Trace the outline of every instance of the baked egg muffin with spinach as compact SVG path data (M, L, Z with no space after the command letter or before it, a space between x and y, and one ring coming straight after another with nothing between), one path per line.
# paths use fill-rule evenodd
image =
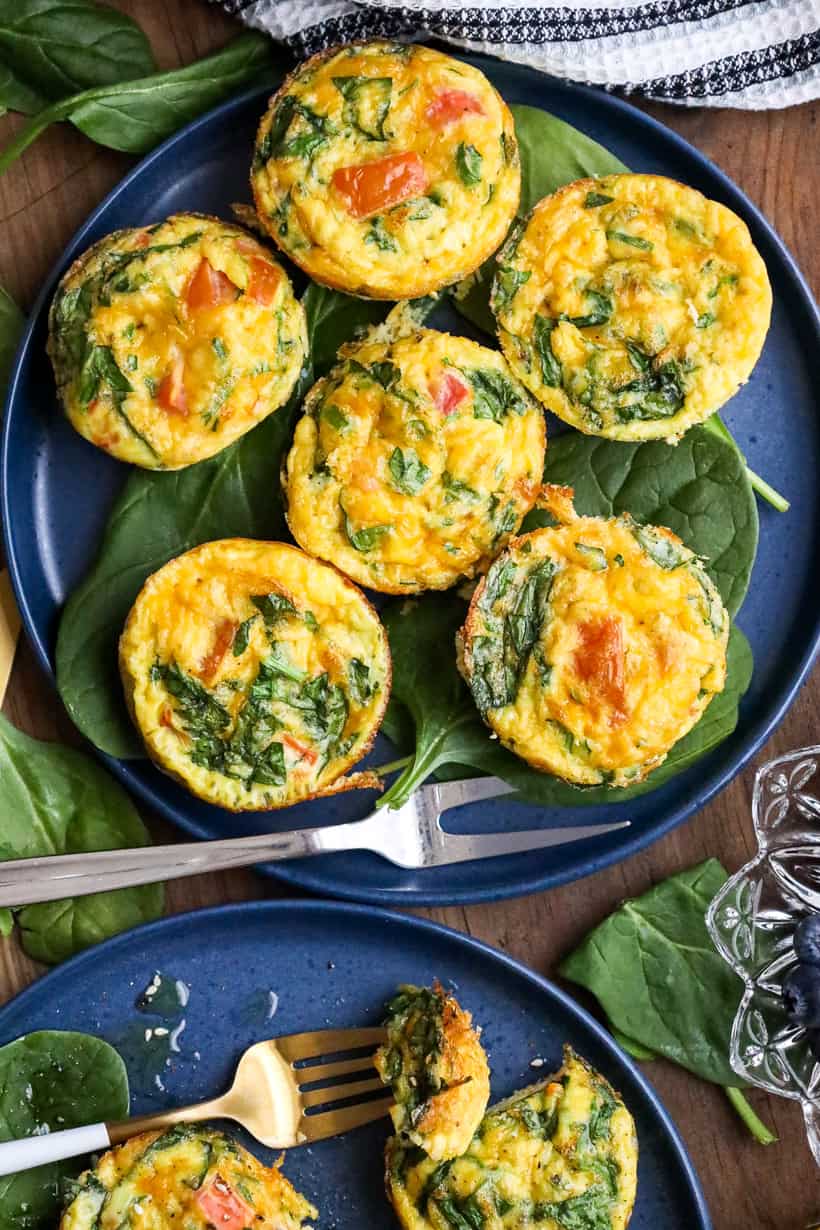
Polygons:
M86 439L117 458L150 469L179 469L216 454L285 403L299 375L307 348L305 316L285 272L264 245L236 225L196 214L179 214L153 226L121 230L103 238L74 262L61 282L50 310L48 347L62 404L71 423Z
M195 1230L299 1230L318 1215L317 1210L294 1189L277 1167L266 1168L245 1149L220 1132L183 1123L164 1132L148 1132L134 1136L124 1144L104 1154L93 1169L86 1171L70 1189L71 1195L60 1224L60 1230Z
M344 774L366 754L378 730L389 697L391 670L386 634L374 609L349 579L290 545L228 538L196 547L162 567L147 580L129 615L120 642L120 665L128 706L150 757L194 794L227 810L265 810L357 787L379 788L379 780L371 773Z
M671 747L690 730L725 684L729 618L718 592L699 559L669 529L635 523L626 513L611 519L577 516L569 488L545 487L542 501L557 523L519 536L494 562L476 589L458 643L459 664L483 718L505 746L537 769L582 786L624 787L636 784L664 760Z
M541 201L500 251L491 300L502 348L517 375L548 409L582 432L623 440L665 439L674 443L689 427L713 414L747 380L761 352L770 320L772 297L766 270L744 222L728 208L673 180L655 175L625 174L573 182Z
M520 169L512 115L499 94L480 70L431 48L374 41L335 48L300 64L273 97L258 132L250 181L261 223L284 252L314 280L365 297L400 300L426 295L471 274L501 243L517 210L520 190Z
M456 999L437 983L430 989L407 985L400 988L387 1007L388 1040L376 1054L375 1065L383 1081L392 1086L396 1102L390 1113L398 1134L436 1161L456 1157L466 1150L486 1110L490 1092L488 1061L480 1041L480 1031L473 1025L471 1015L460 1007Z
M463 1155L438 1163L397 1136L388 1141L386 1153L386 1188L401 1225L407 1230L605 1230L626 1230L636 1196L638 1148L633 1118L606 1080L567 1047L562 1069L547 1081L524 1090L488 1110Z
M393 342L367 341L341 349L339 364L310 390L283 474L289 526L298 543L313 555L331 561L358 582L385 593L406 593L447 588L485 569L519 525L540 491L545 444L545 423L541 407L512 375L502 355L471 341L424 328Z

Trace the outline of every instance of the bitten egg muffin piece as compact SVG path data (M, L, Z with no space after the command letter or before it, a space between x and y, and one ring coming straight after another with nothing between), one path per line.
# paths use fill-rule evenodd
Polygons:
M305 314L284 271L265 246L238 226L202 215L179 214L155 225L118 231L100 240L73 263L61 282L50 309L48 347L62 404L71 423L81 435L116 458L149 469L179 469L216 454L280 407L288 399L302 366L307 347Z
M342 776L370 750L389 698L391 669L387 637L375 611L349 579L290 545L228 538L198 546L166 564L148 579L130 611L120 642L120 667L128 705L151 759L197 796L232 811L274 809L312 797L358 787L379 788L379 779L366 772Z
M60 1222L60 1230L177 1230L251 1230L298 1230L319 1215L316 1209L294 1189L277 1167L267 1168L237 1143L218 1131L182 1124L163 1132L147 1132L134 1136L124 1144L104 1154L93 1169L86 1171L72 1187L73 1194Z
M273 97L257 136L251 179L259 220L282 250L312 278L327 285L366 297L401 300L426 295L471 274L501 243L519 206L520 168L512 115L499 94L479 69L427 47L380 42L335 47L298 66Z
M458 1156L466 1150L486 1110L490 1092L488 1061L480 1041L480 1031L473 1025L471 1016L437 983L430 989L408 985L401 987L387 1007L388 1040L376 1054L375 1065L384 1082L391 1085L397 1101L390 1114L397 1132L436 1161Z
M744 222L728 208L671 179L653 175L625 174L574 182L541 201L500 251L491 300L503 349L514 371L547 408L582 432L623 440L666 439L673 443L692 425L704 420L728 400L748 378L760 354L769 325L772 297L766 269Z
M439 1164L396 1136L386 1148L386 1188L400 1223L407 1230L451 1230L455 1227L480 1227L484 1230L593 1230L626 1230L636 1197L638 1147L633 1117L608 1082L567 1046L562 1069L551 1079L520 1092L488 1110L464 1154L452 1160Z
M470 340L422 329L391 344L371 341L343 348L339 365L309 393L283 473L289 529L308 552L331 561L357 581L381 592L407 593L446 588L485 569L533 505L540 489L545 445L545 423L541 407L512 376L503 356Z
M458 644L460 666L485 721L508 748L535 767L578 785L635 785L664 760L671 747L690 730L725 683L729 618L716 588L697 557L669 529L639 524L626 514L610 519L576 516L570 488L546 487L543 502L559 524L516 537L477 586Z

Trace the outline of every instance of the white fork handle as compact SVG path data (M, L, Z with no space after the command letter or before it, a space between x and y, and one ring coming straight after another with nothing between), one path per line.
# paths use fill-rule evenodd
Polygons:
M0 1176L12 1174L31 1169L46 1163L54 1162L108 1149L111 1143L106 1123L89 1125L0 1143Z

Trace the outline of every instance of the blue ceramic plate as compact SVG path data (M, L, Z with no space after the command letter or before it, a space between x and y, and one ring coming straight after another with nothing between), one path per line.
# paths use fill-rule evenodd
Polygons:
M545 811L506 801L464 809L453 818L462 831L632 819L631 829L538 854L513 856L459 867L407 873L365 852L276 865L278 875L317 892L380 903L439 904L485 900L531 892L583 876L636 851L691 815L731 779L759 747L788 707L816 652L820 617L816 560L820 554L820 428L812 372L820 346L820 324L809 293L784 246L752 205L722 173L678 137L627 104L598 91L559 83L528 69L474 57L509 102L536 103L600 141L635 170L659 172L677 178L726 203L745 218L768 267L775 294L772 328L751 382L729 403L726 416L751 465L791 499L791 511L783 516L762 505L760 548L749 593L738 620L754 649L755 673L735 734L706 760L664 787L628 804ZM9 566L27 631L43 665L51 676L60 607L94 560L109 506L127 476L127 469L80 439L58 409L45 347L47 309L57 278L72 258L99 237L120 227L147 224L175 211L192 209L229 216L229 203L246 195L250 147L266 96L258 91L227 103L188 127L143 161L102 204L75 237L44 288L18 354L6 408L0 470L0 492ZM358 818L372 807L372 794L349 794L271 814L234 816L198 801L145 761L109 762L110 768L140 797L186 830L204 838ZM392 758L384 747L375 754L383 762ZM451 328L465 330L454 315Z
M381 911L331 903L266 902L224 907L173 917L120 936L60 966L0 1011L0 1044L37 1028L77 1029L102 1036L119 1048L128 1066L134 1113L208 1099L226 1088L241 1051L256 1040L295 1031L379 1024L382 1005L401 981L427 985L438 976L482 1026L491 1064L493 1099L500 1099L560 1066L562 1044L568 1042L618 1088L636 1120L640 1151L638 1197L631 1230L708 1230L711 1225L697 1180L679 1136L651 1088L603 1029L560 990L500 953L438 925ZM396 1224L384 1198L381 1155L389 1123L385 1120L344 1137L290 1152L284 1172L320 1208L320 1225L338 1230L391 1230ZM165 986L151 1004L171 1004L162 1016L136 1011L135 1003L158 971ZM158 1025L173 1032L179 1052L169 1050L168 1036L145 1038L146 1031ZM269 1163L273 1155L251 1145ZM173 992L178 980L185 984L180 996Z

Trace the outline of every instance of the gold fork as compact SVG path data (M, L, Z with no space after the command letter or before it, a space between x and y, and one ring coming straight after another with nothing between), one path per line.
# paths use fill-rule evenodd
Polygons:
M163 1129L182 1123L224 1118L237 1122L264 1145L273 1148L288 1148L336 1136L385 1116L394 1100L374 1071L373 1050L387 1038L384 1028L359 1029L314 1031L285 1036L253 1044L241 1056L231 1088L223 1096L199 1104L108 1123L101 1123L0 1143L0 1175L11 1174L46 1163L106 1149L142 1132ZM380 1098L368 1097L382 1090ZM347 1078L367 1073L354 1081Z

